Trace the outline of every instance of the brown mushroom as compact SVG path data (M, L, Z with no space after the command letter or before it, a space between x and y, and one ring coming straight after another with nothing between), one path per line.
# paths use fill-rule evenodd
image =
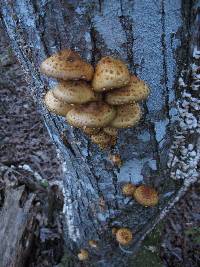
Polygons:
M136 103L134 104L129 104L117 106L117 114L115 118L110 122L109 126L116 128L126 128L131 127L138 123L141 117L141 113L140 106Z
M98 242L95 240L89 240L89 242L88 242L91 247L94 248L98 248Z
M102 58L98 63L95 70L94 76L92 82L93 89L98 92L100 92L108 90L115 88L119 88L128 84L130 80L130 77L129 72L127 67L121 60L115 59L109 56Z
M142 205L147 207L150 206L155 206L158 202L159 199L157 191L153 188L150 187L146 185L145 185L138 186L133 195L136 201Z
M82 249L81 249L79 254L78 252L78 257L80 261L84 261L88 260L89 256L89 254L87 250L86 249Z
M101 149L104 149L111 145L111 136L110 136L103 132L100 132L94 135L91 135L91 139L93 143L97 144Z
M116 137L117 135L118 130L116 128L110 127L107 127L103 128L103 131L109 135L114 136Z
M133 103L138 101L145 100L149 94L149 89L147 85L141 80L136 77L137 76L132 75L131 78L130 82L127 86L108 92L107 93L105 98L107 103L113 105L120 105L128 103Z
M131 230L127 228L121 228L117 231L116 235L116 238L118 242L122 245L128 245L132 242L133 236Z
M113 154L115 155L110 155L110 157L109 157L113 164L114 165L118 166L116 167L121 167L122 163L122 162L121 158L119 154Z
M83 81L79 80L81 81L62 81L56 85L56 86L53 91L54 96L58 99L66 102L70 104L83 104L92 101L98 100L98 98L94 92L95 91L92 91L91 87L87 82Z
M132 197L136 189L136 186L131 183L129 183L125 184L122 188L122 193L126 196L130 197L131 195Z
M65 49L51 56L42 62L40 69L42 73L46 74L48 76L64 80L76 80L81 79L89 81L92 79L94 70L92 66L88 63L83 60L77 53L69 49Z
M83 127L82 129L85 134L90 135L97 134L100 130L100 128L93 128L87 127Z
M49 111L61 116L66 116L66 115L73 107L73 106L63 101L61 101L55 98L52 90L49 90L46 94L44 98L44 102L46 106Z
M92 102L90 103L76 107L71 110L68 113L66 117L68 123L73 126L78 127L85 127L83 126L94 128L104 127L112 121L116 114L116 112L115 108L110 106L105 103L101 102Z

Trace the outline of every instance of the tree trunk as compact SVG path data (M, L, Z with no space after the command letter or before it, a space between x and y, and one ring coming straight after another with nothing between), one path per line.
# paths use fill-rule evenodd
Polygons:
M64 172L63 189L65 200L65 234L66 244L75 256L80 248L88 248L90 255L90 259L86 266L127 266L128 257L134 255L141 241L145 236L167 212L185 191L190 184L196 180L199 151L197 139L199 128L197 117L199 106L197 91L199 84L199 75L196 66L199 59L198 29L199 17L199 1L163 0L156 1L148 0L121 1L117 0L104 1L52 0L4 0L1 5L2 18L15 52L25 72L30 93L32 94L46 126L57 147L58 152L62 159ZM76 50L86 59L94 65L103 55L112 55L123 59L129 66L130 70L148 83L151 89L151 94L149 98L143 105L143 118L136 128L121 130L116 147L113 151L102 151L89 141L83 133L68 126L63 119L48 112L43 104L43 95L54 83L53 79L48 79L39 73L39 66L45 58L61 49L69 47ZM121 193L121 185L128 180L136 184L143 183L151 185L157 188L160 194L160 201L158 206L154 208L143 208L135 202L124 198ZM131 228L134 234L134 243L126 249L118 246L111 232L113 226L122 226ZM116 153L121 155L123 163L121 168L114 167L108 158L110 153ZM87 247L90 239L99 241L99 250L94 250ZM191 70L190 63L194 63Z

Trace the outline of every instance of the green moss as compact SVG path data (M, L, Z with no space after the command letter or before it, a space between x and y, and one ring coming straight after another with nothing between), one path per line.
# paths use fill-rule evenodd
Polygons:
M159 256L160 242L161 235L163 226L163 224L161 224L157 226L152 232L144 241L140 249L134 259L130 260L129 267L163 267L163 264Z

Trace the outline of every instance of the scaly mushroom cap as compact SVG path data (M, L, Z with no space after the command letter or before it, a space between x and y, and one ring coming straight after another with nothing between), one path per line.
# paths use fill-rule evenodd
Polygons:
M49 111L61 116L66 116L66 115L73 107L73 106L63 101L61 101L55 98L52 90L51 90L47 92L44 98L44 102L46 106Z
M106 98L105 98L107 103L113 105L120 105L128 103L132 103L146 99L149 94L149 89L147 85L141 80L136 77L137 76L132 75L131 78L130 82L127 86L111 91L106 94Z
M87 127L83 127L83 129L82 129L85 134L90 135L97 134L100 130L100 128L93 128Z
M140 119L141 117L141 113L140 106L136 103L134 104L129 104L117 106L117 114L115 118L110 122L109 126L116 128L126 128L134 126Z
M92 82L93 89L98 92L100 92L108 90L115 88L119 88L128 84L130 80L130 77L128 69L126 65L120 60L107 56L107 57L102 58L98 63L95 70L94 76Z
M71 110L68 113L66 117L68 123L73 126L78 127L82 127L86 126L87 127L96 128L105 126L115 117L116 113L116 112L115 108L110 106L105 103L101 102L92 102L78 107L76 107Z
M131 183L129 183L125 184L122 188L122 193L126 196L133 196L134 193L136 189L136 186Z
M92 142L98 145L99 145L99 147L103 149L107 147L111 144L111 136L110 136L103 132L100 132L94 135L91 135L91 138Z
M81 79L89 81L92 79L94 71L93 67L88 63L83 60L77 53L69 49L65 49L51 56L42 62L40 69L42 73L46 74L48 76L64 80L76 80Z
M154 189L150 187L145 185L141 185L135 190L134 195L135 200L139 203L144 206L153 206L157 204L159 199L158 194L155 189Z
M133 238L132 232L127 228L121 228L117 231L116 235L116 238L119 243L123 245L129 245L131 242Z
M107 127L103 128L103 131L109 135L114 136L116 137L117 135L118 130L116 128L110 127Z
M98 98L92 90L90 86L87 82L83 81L62 81L54 88L53 92L54 96L58 99L66 102L70 104L83 104L92 101L98 100Z
M98 242L95 240L89 240L89 242L88 242L91 247L94 248L98 248Z
M89 256L89 254L87 250L83 249L82 250L81 248L80 253L78 253L78 257L80 261L84 261L88 260Z

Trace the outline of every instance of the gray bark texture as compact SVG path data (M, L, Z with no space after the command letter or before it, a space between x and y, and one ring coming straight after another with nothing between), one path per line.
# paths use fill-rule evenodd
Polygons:
M15 52L24 70L29 87L27 91L32 95L43 118L50 135L55 143L63 165L64 178L63 183L63 191L65 198L64 212L65 222L65 237L66 243L73 256L77 254L80 248L85 248L89 250L90 260L81 266L127 266L128 259L134 255L143 239L184 193L190 184L196 180L198 175L197 167L199 159L199 149L198 144L199 124L198 118L199 106L198 94L199 84L199 1L179 0L123 0L98 1L58 0L6 0L1 2L1 16ZM130 70L148 83L151 89L150 98L142 104L143 118L135 128L120 131L116 148L111 151L102 151L88 140L82 132L67 125L63 119L48 112L43 104L44 93L55 84L53 80L43 76L39 71L39 66L45 58L63 48L71 48L77 51L86 59L94 65L102 56L110 55L123 59L129 66ZM143 183L156 187L160 195L159 205L152 208L144 208L132 200L124 198L121 193L122 184L129 181L138 184ZM119 246L111 232L112 226L123 227L129 227L134 232L134 241L127 249ZM121 168L114 167L109 159L109 154L120 154L123 164ZM88 247L88 243L90 239L99 241L99 248L95 250Z
M24 266L28 256L31 252L31 246L33 238L36 225L35 215L33 211L33 207L32 203L35 197L35 194L30 194L29 199L23 201L24 186L22 186L16 189L8 189L6 193L6 197L4 205L2 210L0 214L1 218L0 223L0 267L13 267Z

